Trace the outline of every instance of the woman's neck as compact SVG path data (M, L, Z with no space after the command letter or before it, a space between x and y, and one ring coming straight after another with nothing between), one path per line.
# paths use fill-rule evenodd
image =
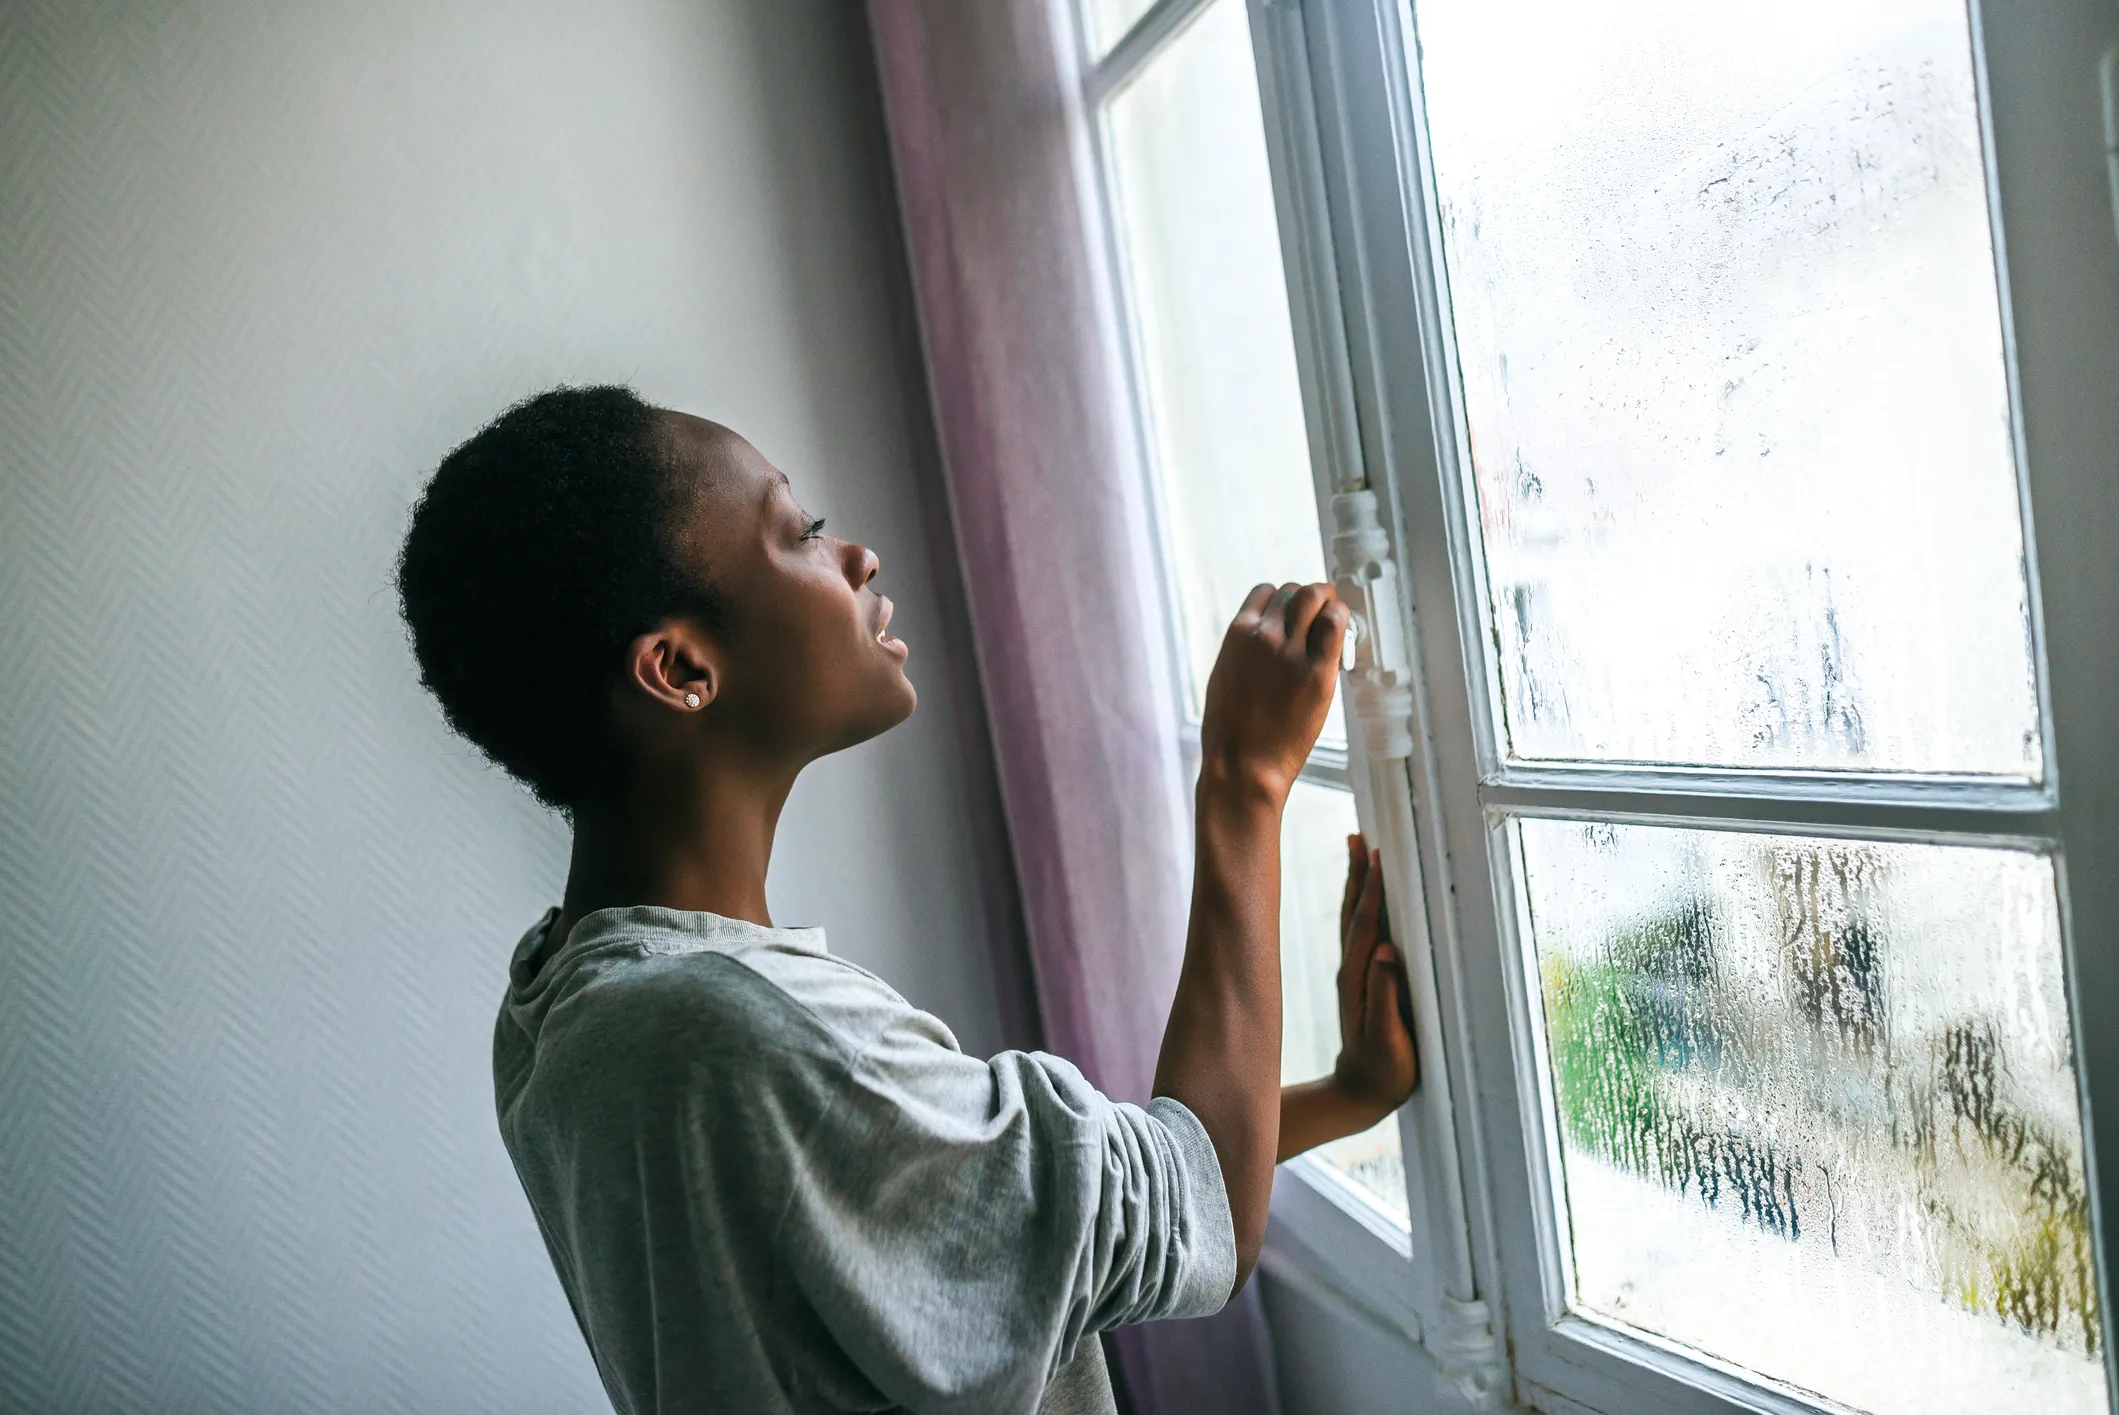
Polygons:
M731 769L728 763L657 763L657 769L635 773L626 789L577 811L568 881L553 939L562 943L574 924L598 909L644 904L714 914L772 927L766 897L766 881L777 822L796 772Z

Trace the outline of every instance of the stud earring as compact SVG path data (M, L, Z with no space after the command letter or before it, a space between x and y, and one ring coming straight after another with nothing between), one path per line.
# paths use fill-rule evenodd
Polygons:
M697 709L701 703L700 696L695 692L687 692L684 696L683 701L685 706L690 709Z

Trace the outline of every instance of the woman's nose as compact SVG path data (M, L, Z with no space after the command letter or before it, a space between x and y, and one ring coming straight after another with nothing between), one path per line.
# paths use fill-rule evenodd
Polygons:
M847 548L849 579L856 589L866 586L880 571L880 558L867 547L849 544Z

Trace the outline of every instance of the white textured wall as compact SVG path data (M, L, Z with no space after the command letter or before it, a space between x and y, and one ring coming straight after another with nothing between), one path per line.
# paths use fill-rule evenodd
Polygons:
M486 1052L507 949L561 885L562 829L445 732L418 686L394 616L388 563L423 471L507 400L557 380L613 379L737 426L793 474L807 502L879 548L928 702L909 728L815 772L791 805L772 897L783 922L816 922L983 1048L998 1036L901 389L886 305L888 208L856 7L836 0L51 3L0 2L0 1410L16 1412L594 1411L603 1399L494 1130Z

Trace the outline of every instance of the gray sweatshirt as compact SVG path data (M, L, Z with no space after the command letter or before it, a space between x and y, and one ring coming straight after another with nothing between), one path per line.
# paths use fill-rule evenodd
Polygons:
M821 929L770 929L709 914L639 907L590 914L555 951L547 946L553 910L520 941L495 1033L494 1066L501 1131L611 1400L623 1415L910 1410L985 1415L1114 1411L1096 1332L1126 1323L1213 1313L1229 1299L1236 1271L1233 1232L1220 1169L1207 1135L1189 1110L1166 1097L1141 1108L1100 1095L1068 1061L1040 1053L1005 1052L985 1062L964 1055L948 1029L865 970L828 954Z

